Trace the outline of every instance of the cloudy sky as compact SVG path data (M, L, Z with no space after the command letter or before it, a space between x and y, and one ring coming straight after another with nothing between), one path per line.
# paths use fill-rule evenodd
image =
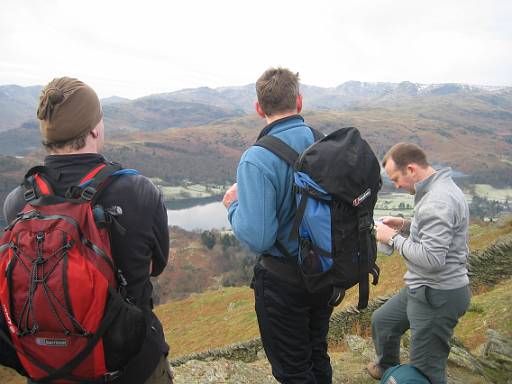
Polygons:
M74 1L70 0L0 0L0 84L43 85L55 77L66 75L80 78L95 88L101 97L116 95L132 98L154 93L201 86L218 87L252 83L269 66L285 66L301 73L302 83L321 86L335 86L349 80L432 83L455 82L475 84L512 86L512 0L342 0L337 1L261 0L254 1L234 0L131 1L103 0Z

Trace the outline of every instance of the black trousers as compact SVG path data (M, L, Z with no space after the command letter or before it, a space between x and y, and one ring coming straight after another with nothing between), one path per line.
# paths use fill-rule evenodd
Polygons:
M331 289L318 293L310 293L299 285L293 285L284 281L258 263L254 269L254 275L253 286L255 294L255 307L263 346L272 369L273 376L281 383L292 384L332 384L332 370L329 356L327 352L327 335L329 327L329 321L333 308L327 304L331 295Z

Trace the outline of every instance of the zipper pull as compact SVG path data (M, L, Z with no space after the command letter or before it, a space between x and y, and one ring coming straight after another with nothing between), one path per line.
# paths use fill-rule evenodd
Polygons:
M37 264L43 264L45 261L43 257L43 243L45 235L45 233L43 232L39 232L36 234L37 250L37 259L33 261Z
M38 232L36 235L36 240L38 244L39 242L39 244L43 242L45 235L45 233L43 232Z

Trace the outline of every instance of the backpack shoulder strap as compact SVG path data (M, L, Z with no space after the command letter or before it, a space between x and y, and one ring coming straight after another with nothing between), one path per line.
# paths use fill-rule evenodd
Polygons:
M102 163L93 169L80 180L79 185L70 187L66 193L66 198L78 198L87 201L95 202L100 193L107 185L111 176L117 172L122 170L122 165L115 163Z
M290 146L280 139L274 136L270 135L266 135L259 139L254 145L262 147L270 151L283 160L288 164L293 167L295 163L299 157L299 153L297 152Z
M50 180L58 180L61 174L44 166L36 166L29 169L25 175L22 184L24 190L24 198L26 202L28 202L43 196L53 195L54 193Z
M258 139L254 145L262 147L268 150L274 154L279 157L291 166L294 167L296 162L299 158L300 154L282 140L272 135L267 134ZM313 128L308 127L311 131L313 135L314 142L321 140L325 135L321 132Z
M315 129L310 127L311 130L313 134L314 140L315 142L319 140L320 140L325 137L325 134Z
M282 140L274 136L268 134L257 140L257 142L253 145L262 147L270 151L294 168L296 163L300 156L300 154ZM296 213L292 230L289 235L289 239L292 240L297 238L298 230L306 205L307 197L303 196L301 203ZM288 260L295 260L295 258L291 255L283 244L278 241L276 241L274 245ZM312 132L313 136L315 142L326 136L324 134L310 127L309 127Z

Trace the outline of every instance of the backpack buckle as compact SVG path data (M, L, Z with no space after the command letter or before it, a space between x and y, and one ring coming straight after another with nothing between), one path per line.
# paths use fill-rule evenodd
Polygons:
M107 383L112 382L124 374L123 370L116 370L118 371L108 372L103 375L103 382Z
M32 187L31 189L25 191L24 194L24 198L26 202L28 202L32 200L36 199L37 195L36 197L35 191Z
M81 196L82 199L88 201L92 200L96 192L96 190L94 187L88 186L90 187L87 187L82 191Z
M66 192L65 197L67 198L74 199L78 197L80 193L81 190L79 186L71 186Z

